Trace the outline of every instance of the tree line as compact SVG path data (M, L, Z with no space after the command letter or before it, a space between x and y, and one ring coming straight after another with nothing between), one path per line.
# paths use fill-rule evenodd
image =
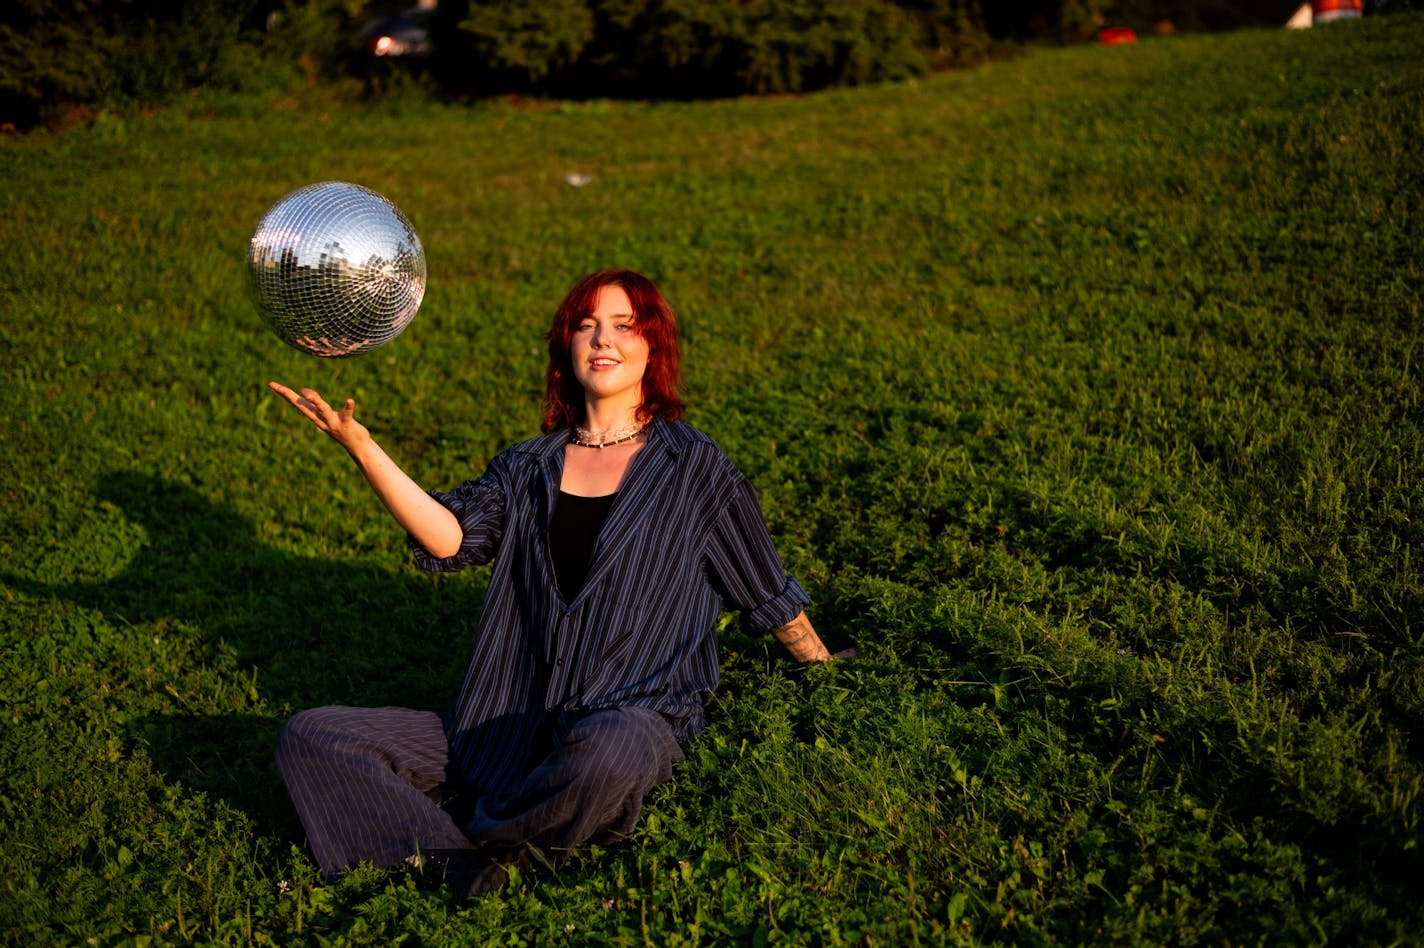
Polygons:
M1070 43L1090 40L1107 24L1142 30L1214 30L1282 24L1298 3L1286 0L677 0L441 0L428 20L429 52L395 61L372 56L356 41L362 24L400 9L387 0L19 0L0 11L0 125L21 129L73 115L154 105L193 88L252 89L361 78L367 95L397 77L416 76L434 95L473 96L521 92L555 96L702 97L791 92L903 79L1005 55L1030 42ZM1389 7L1420 5L1393 0Z

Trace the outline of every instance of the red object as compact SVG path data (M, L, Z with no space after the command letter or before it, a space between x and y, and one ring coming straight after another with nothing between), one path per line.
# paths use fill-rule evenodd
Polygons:
M1115 45L1127 43L1134 43L1138 40L1135 33L1131 28L1119 27L1110 27L1101 30L1098 36L1100 42L1107 45Z
M1317 15L1335 14L1340 15L1360 15L1362 11L1362 0L1317 0L1311 4L1313 13Z

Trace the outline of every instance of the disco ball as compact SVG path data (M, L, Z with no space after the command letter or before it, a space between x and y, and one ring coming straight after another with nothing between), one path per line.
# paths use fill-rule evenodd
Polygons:
M275 203L262 218L252 236L248 256L249 283L255 303L270 328L286 343L318 357L356 356L388 343L406 328L415 315L425 292L426 264L422 246L408 218L384 196L361 186L343 182L323 182L299 188Z

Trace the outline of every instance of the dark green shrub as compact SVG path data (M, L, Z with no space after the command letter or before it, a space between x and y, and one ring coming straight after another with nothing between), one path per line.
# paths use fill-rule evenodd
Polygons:
M924 73L929 63L921 48L925 27L919 16L884 0L747 0L710 4L695 0L563 0L537 4L524 0L467 3L457 0L442 6L443 27L436 30L437 74L445 88L466 93L523 89L564 94L700 97L757 92L787 92L900 78Z
M781 92L906 78L924 73L929 65L917 45L917 31L912 17L893 5L872 0L833 0L829 2L802 1L793 3L746 5L755 14L749 15L737 75L741 87L752 92Z
M575 65L594 35L594 15L585 0L544 0L536 4L523 0L495 0L495 2L471 4L466 14L456 26L472 40L477 63L495 75L507 75L517 80L537 83L549 77L561 75Z
M278 66L292 67L309 83L334 77L346 71L355 50L355 34L370 5L363 0L292 0L266 4L261 24L262 32L260 48L264 56Z
M1106 0L1060 0L1057 12L1057 25L1058 35L1061 40L1069 43L1082 41L1094 37L1106 20L1105 12L1109 4Z
M883 0L783 0L774 3L751 0L711 4L688 0L603 0L597 4L599 38L585 64L599 77L631 77L635 83L677 95L719 95L749 92L788 92L903 78L923 73L929 65L920 45L921 26L913 14Z
M931 68L938 69L977 64L988 57L991 45L979 0L897 0L896 4L917 22L919 30L919 44L928 57Z
M0 13L0 121L26 126L60 115L66 108L99 109L158 101L182 89L206 83L224 74L229 54L252 3L248 0L158 0L142 4L111 0L27 0L3 7Z

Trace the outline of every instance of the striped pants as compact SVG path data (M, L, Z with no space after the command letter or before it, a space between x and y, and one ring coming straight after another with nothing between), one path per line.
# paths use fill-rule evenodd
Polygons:
M361 862L393 867L414 853L475 849L481 844L511 845L530 841L554 857L586 841L630 835L647 791L667 779L682 754L666 721L656 712L636 707L601 710L566 719L554 730L552 750L513 792L473 800L473 809L442 804L445 797L464 782L449 769L454 766L441 718L435 713L393 707L367 708L332 706L305 710L290 718L279 735L275 751L277 763L321 869L331 878Z

